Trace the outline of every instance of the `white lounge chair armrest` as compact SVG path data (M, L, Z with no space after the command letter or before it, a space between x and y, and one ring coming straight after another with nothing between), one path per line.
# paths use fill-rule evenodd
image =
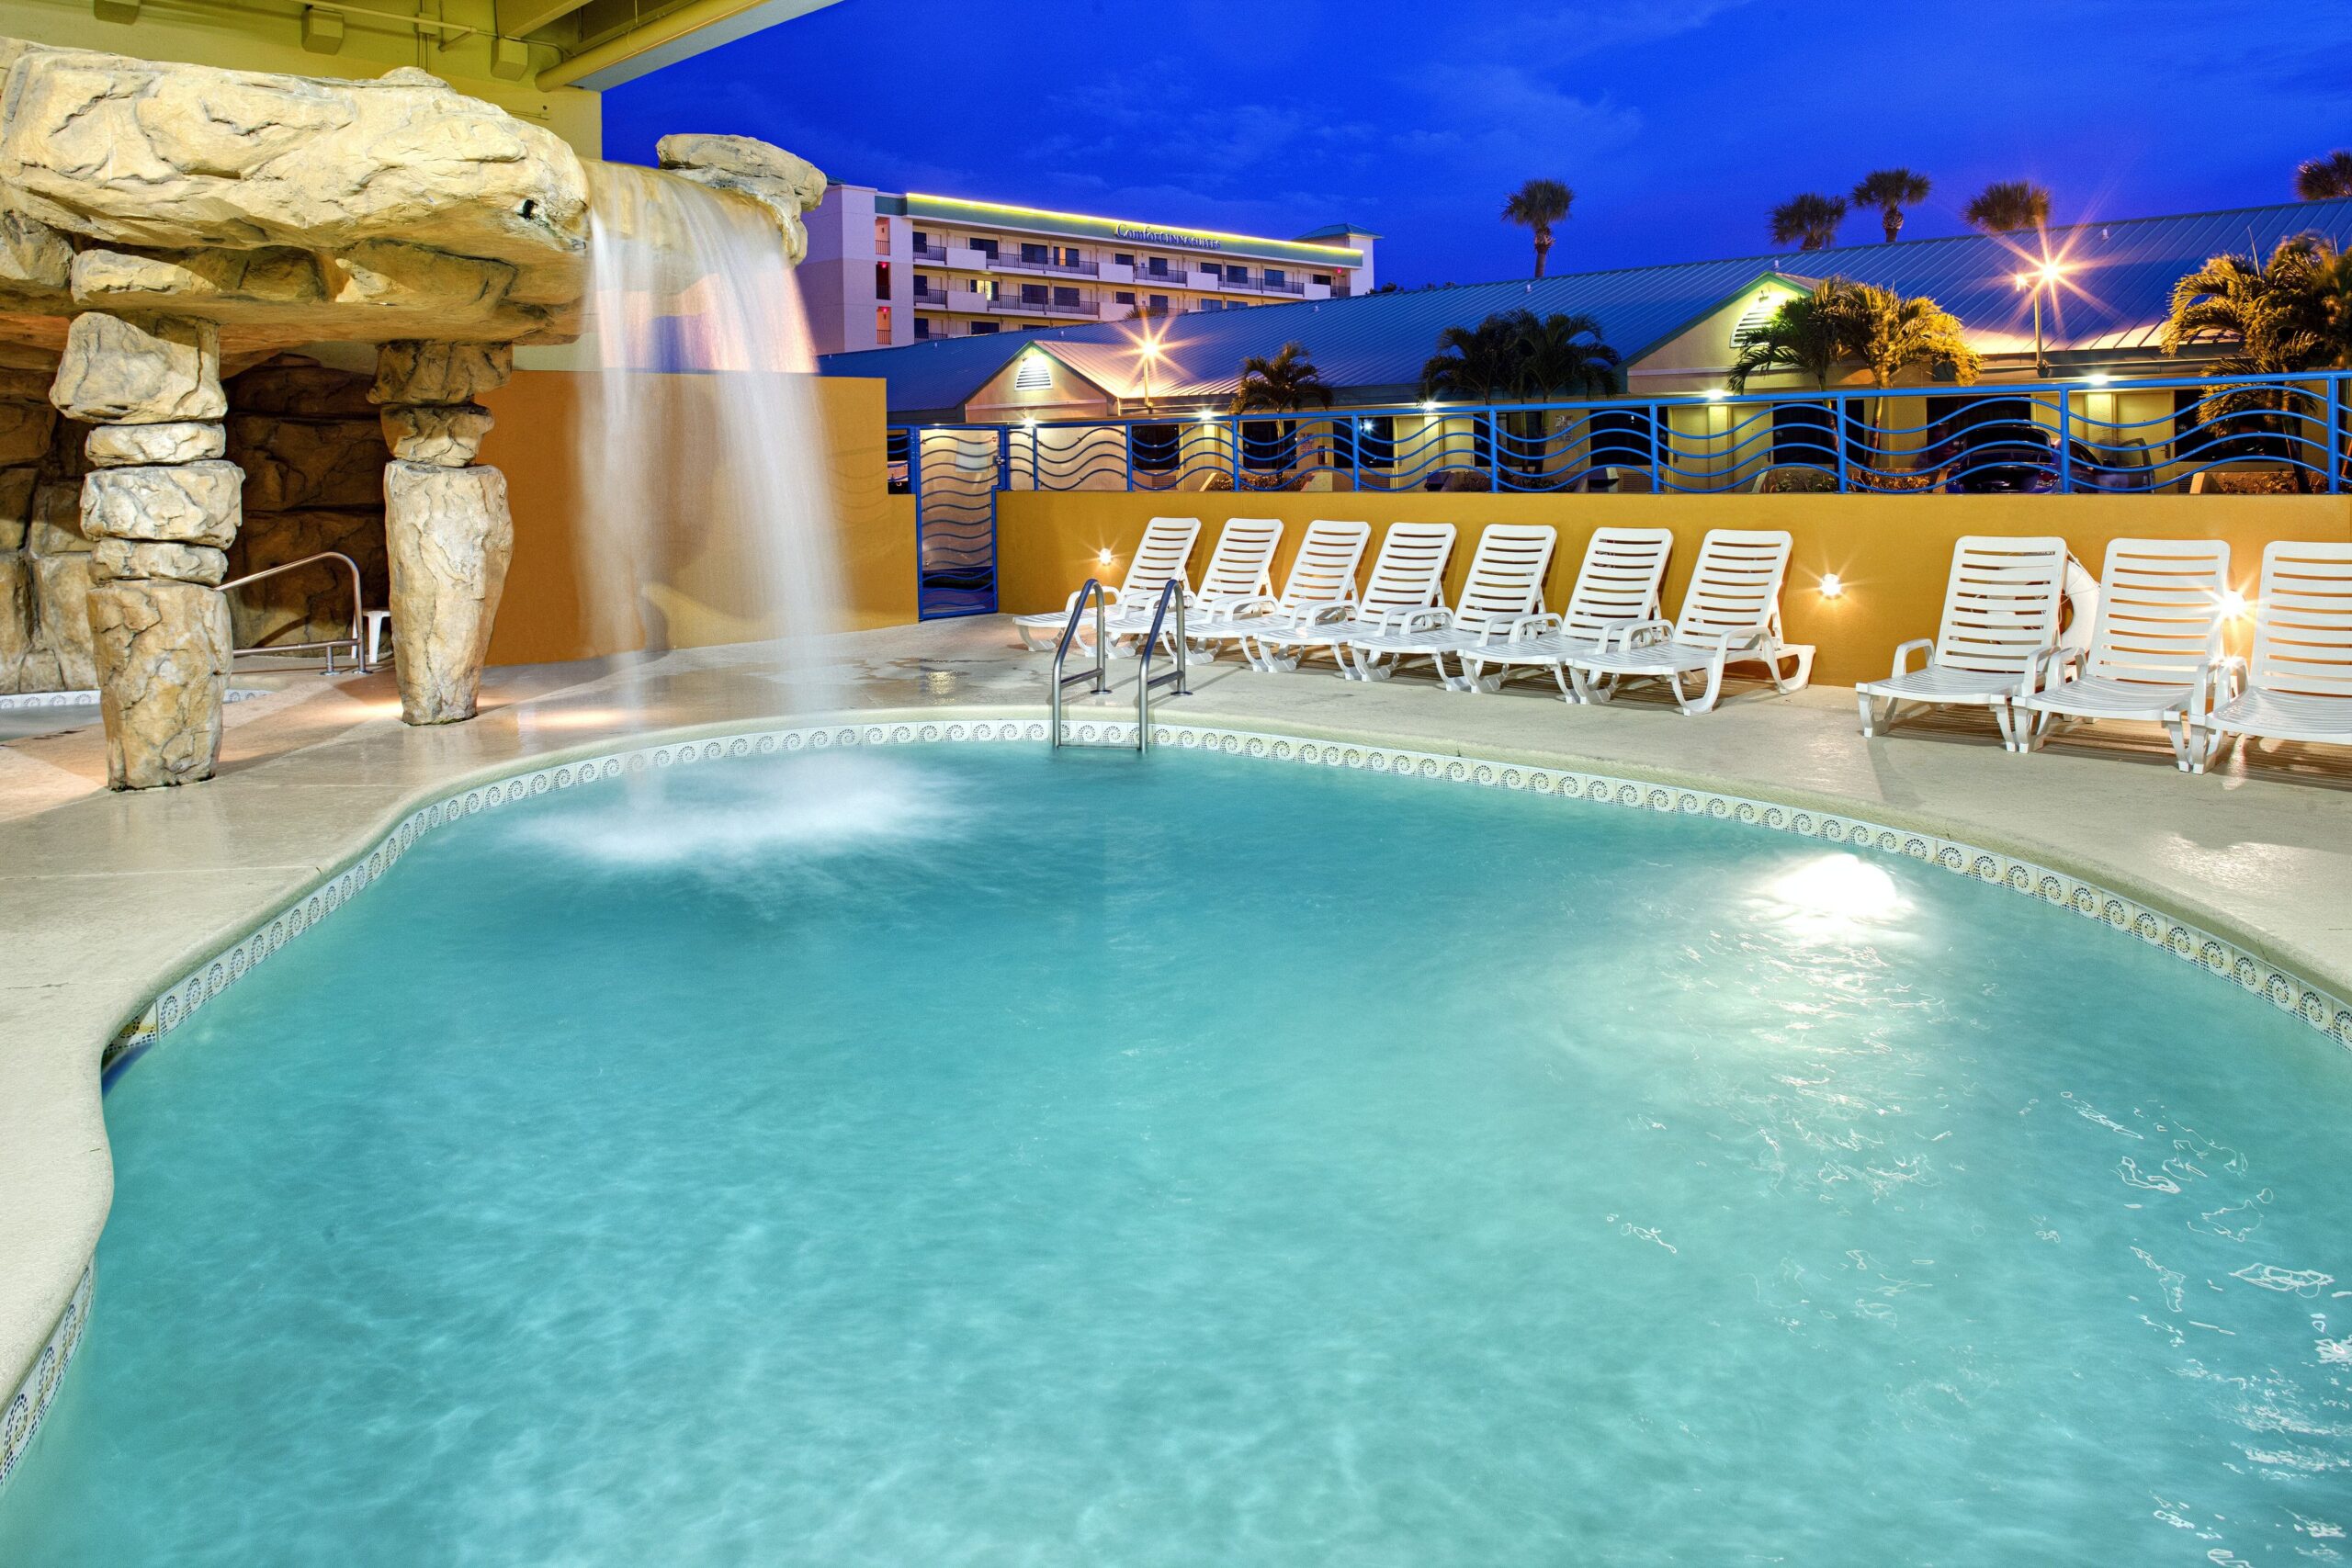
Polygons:
M2233 697L2242 692L2246 662L2235 655L2200 661L2197 670L2194 695L2190 711L2193 717L2202 718L2213 713L2226 698Z
M1923 664L1932 663L1936 646L1934 638L1918 638L1903 643L1894 650L1890 679L1900 679L1908 672L1908 657L1915 653L1924 653Z
M1346 604L1333 604L1316 608L1302 623L1307 626L1316 626L1335 624L1348 620L1352 607Z
M2067 668L2080 663L2084 654L2079 649L2060 646L2039 650L2030 662L2024 690L2029 694L2052 689L2064 682Z
M1673 623L1661 619L1628 623L1605 628L1598 651L1605 652L1613 648L1632 649L1665 640L1672 636Z
M1440 607L1418 610L1408 613L1403 619L1401 629L1408 632L1428 629L1442 629L1452 626L1454 619L1453 611Z
M1509 638L1512 641L1531 640L1559 630L1565 623L1560 615L1545 613L1513 617L1502 623L1490 623L1489 629L1498 624L1507 626Z
M1280 600L1274 596L1264 594L1255 594L1227 601L1220 609L1227 619L1237 619L1245 616L1267 615L1279 612L1282 607Z

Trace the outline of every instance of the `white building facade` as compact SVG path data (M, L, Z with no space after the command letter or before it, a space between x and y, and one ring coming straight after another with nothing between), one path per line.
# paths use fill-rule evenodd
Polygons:
M1351 297L1373 291L1376 234L1337 224L1289 241L835 184L807 220L810 249L797 274L818 355L900 345L929 340Z

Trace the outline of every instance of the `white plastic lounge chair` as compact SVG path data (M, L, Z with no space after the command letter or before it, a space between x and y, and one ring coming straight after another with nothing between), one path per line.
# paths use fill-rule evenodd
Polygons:
M2164 728L2180 769L2197 771L2190 732L2211 665L2220 659L2231 554L2226 542L2127 539L2110 542L2103 565L2097 620L2087 655L2064 647L2037 660L2037 676L2015 705L2024 750L2039 750L2058 724L2120 719L2156 723Z
M1661 528L1600 528L1589 538L1566 612L1560 615L1541 614L1521 617L1500 639L1490 635L1464 658L1465 675L1475 682L1491 681L1493 690L1518 669L1549 669L1566 702L1577 700L1564 661L1576 653L1596 651L1611 628L1661 618L1660 585L1672 544L1672 530Z
M1216 603L1188 623L1188 634L1197 644L1238 643L1251 665L1265 669L1255 642L1263 636L1291 630L1322 611L1353 605L1357 592L1357 575L1370 532L1369 523L1317 520L1309 523L1279 597L1269 594Z
M1129 563L1123 583L1116 589L1106 587L1106 613L1114 617L1125 604L1150 605L1170 579L1182 579L1202 525L1198 518L1158 517L1150 519ZM1015 616L1013 626L1024 647L1034 649L1050 648L1060 633L1079 598L1074 591L1060 612ZM1091 615L1081 620L1080 637L1091 638L1093 631Z
M2018 750L2023 739L2014 723L2012 703L2024 694L2039 661L2058 646L2067 573L2067 546L2057 536L2014 537L1971 536L1957 540L1937 637L1905 642L1895 649L1890 677L1856 685L1861 733L1866 739L1892 726L1900 704L1989 707L2007 750ZM1919 668L1906 669L1914 654L1925 654ZM1887 705L1883 719L1874 711L1881 700Z
M1444 607L1443 573L1457 534L1453 524L1396 523L1386 529L1367 585L1353 605L1332 605L1317 611L1286 631L1251 635L1257 661L1264 669L1295 669L1305 655L1318 649L1332 654L1343 676L1353 678L1353 669L1341 650L1353 637L1401 626L1408 616L1429 609Z
M2352 545L2279 542L2266 547L2250 665L2232 658L2216 664L2208 683L2210 706L2193 771L2200 771L2224 745L2237 738L2352 745Z
M1501 642L1521 617L1542 614L1543 583L1558 538L1551 525L1490 525L1482 530L1458 606L1452 609L1434 607L1408 615L1397 625L1359 632L1349 638L1343 652L1360 681L1385 680L1411 658L1427 658L1445 689L1466 692L1477 689L1465 674L1447 671L1448 657L1460 660L1487 638Z
M1211 615L1220 609L1250 601L1262 601L1272 593L1272 564L1285 526L1276 519L1230 518L1222 526L1210 560L1197 586L1186 590L1187 637L1202 649L1194 618ZM1140 638L1148 632L1158 595L1148 598L1125 598L1108 616L1106 629L1113 638ZM1163 629L1163 637L1173 638L1172 616ZM1202 650L1194 657L1213 660L1214 652Z
M1815 649L1782 641L1779 598L1793 541L1786 531L1716 530L1707 532L1677 622L1653 621L1611 629L1598 651L1572 655L1566 661L1573 688L1583 702L1606 702L1625 682L1650 679L1668 682L1678 707L1686 716L1709 712L1719 700L1724 669L1730 663L1758 662L1766 666L1775 689L1785 694L1807 684ZM1702 691L1695 700L1685 692L1683 676L1703 674ZM1782 661L1794 660L1794 672L1783 677Z

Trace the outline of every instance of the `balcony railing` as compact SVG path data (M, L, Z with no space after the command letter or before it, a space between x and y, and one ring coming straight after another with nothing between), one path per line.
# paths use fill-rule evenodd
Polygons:
M1014 255L1000 255L991 265L994 269L1062 276L1094 277L1100 275L1099 265L1091 262L1064 263L1032 260Z
M1121 419L1040 423L1002 429L999 483L1006 488L1287 489L1322 480L1340 489L1563 492L1928 494L2153 493L2343 493L2352 487L2352 371L2261 377L2181 377L1760 394L1610 399L1571 403L1429 404L1340 412L1229 413L1196 405Z
M1001 296L988 306L989 310L1001 313L1081 315L1091 318L1097 315L1097 300L1092 295L1081 294L1078 299L1064 301L1042 300L1012 295Z
M912 259L917 262L929 262L934 264L944 264L946 257L946 252L944 246L917 246L912 249Z

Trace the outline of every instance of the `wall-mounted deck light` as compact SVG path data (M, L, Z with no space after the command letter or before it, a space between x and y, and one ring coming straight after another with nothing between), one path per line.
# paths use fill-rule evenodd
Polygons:
M1107 567L1113 563L1114 558L1114 553L1110 548L1104 547L1098 550L1096 558L1099 565Z
M1834 599L1841 597L1844 592L1844 585L1838 573L1829 572L1822 575L1819 581L1818 591L1824 599Z
M2225 617L2233 620L2241 619L2248 613L2249 605L2244 593L2235 590L2227 590L2221 596L2221 607Z

